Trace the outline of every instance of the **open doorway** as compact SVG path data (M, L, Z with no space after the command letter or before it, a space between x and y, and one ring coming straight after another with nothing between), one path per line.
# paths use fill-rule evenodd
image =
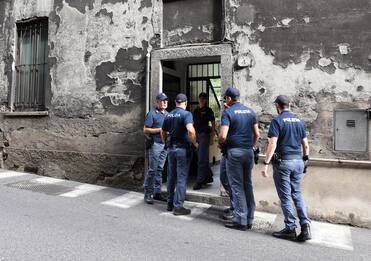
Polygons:
M168 95L169 99L168 112L175 108L174 100L176 95L181 92L185 93L188 98L188 105L187 110L194 114L195 109L199 106L198 98L200 93L207 93L207 106L212 109L215 117L216 129L219 130L221 111L221 88L220 57L194 57L190 58L162 61L163 80L162 91ZM199 191L213 193L211 194L219 193L219 162L221 157L220 152L217 146L217 136L211 133L209 151L209 164L213 173L213 182L203 186ZM193 185L196 182L198 153L194 151L191 163L188 184L188 189L192 190Z
M151 101L160 90L169 96L169 104L168 111L172 110L175 106L174 100L176 95L181 92L186 94L188 98L188 109L192 114L198 105L198 97L201 92L207 93L207 104L214 111L216 126L219 131L221 111L221 93L228 87L232 85L232 54L230 45L218 45L214 46L187 47L156 50L152 52L151 67ZM209 148L209 163L213 172L213 176L214 182L205 186L196 192L206 193L216 195L220 194L219 162L221 157L220 151L217 146L217 137L213 136ZM188 188L187 193L194 192L192 188L196 181L197 171L197 159L193 160L188 183Z

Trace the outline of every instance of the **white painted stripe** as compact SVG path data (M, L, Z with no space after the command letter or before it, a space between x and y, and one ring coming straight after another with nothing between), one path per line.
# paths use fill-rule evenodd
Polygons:
M4 172L0 172L0 179L7 178L16 177L30 175L26 173L25 173L10 171L6 171Z
M135 192L130 192L123 195L112 199L101 203L102 204L126 209L134 206L139 204L139 203L143 202L144 197L143 194L142 194Z
M94 185L89 184L85 184L77 186L73 191L72 191L58 195L64 197L68 197L72 198L77 197L105 189L105 187L101 186Z
M187 200L184 204L184 207L187 208L191 209L191 214L189 215L174 216L173 212L164 212L160 213L160 216L172 217L175 218L188 221L192 221L195 218L203 213L208 209L212 206L211 205L203 203L187 202Z
M274 223L277 216L276 214L267 213L263 212L255 211L255 214L254 219L257 221L264 222L272 224Z
M52 178L48 177L43 177L39 178L30 180L35 183L46 184L54 184L59 183L65 181L61 179Z
M309 243L318 245L322 245L328 247L337 248L345 250L353 251L354 250L351 236L351 232L350 227L345 226L341 225L337 225L331 224L312 221L311 225L312 235L312 240L306 241Z

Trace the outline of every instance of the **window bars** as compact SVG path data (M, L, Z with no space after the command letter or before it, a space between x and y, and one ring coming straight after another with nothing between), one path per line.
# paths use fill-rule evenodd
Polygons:
M45 91L48 74L48 18L36 18L17 23L17 56L15 70L16 68L16 82L14 106L16 111L33 110L38 111L45 110Z

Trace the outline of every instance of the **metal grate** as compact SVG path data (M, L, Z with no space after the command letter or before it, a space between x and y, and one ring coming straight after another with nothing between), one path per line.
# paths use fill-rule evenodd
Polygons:
M17 35L18 39L17 44L16 75L16 83L14 107L18 110L45 110L45 89L47 77L48 61L48 18L38 18L17 23Z
M30 180L28 181L24 181L13 183L7 184L6 186L13 188L27 190L31 191L45 194L50 195L57 195L68 192L72 191L74 189L69 187L57 184L47 184L35 183L34 181Z
M188 65L188 72L187 85L188 87L187 94L189 98L189 102L190 110L193 111L197 107L198 103L198 95L202 92L207 93L209 106L216 112L220 110L219 95L220 97L221 87L220 63L206 63L204 64L192 64Z

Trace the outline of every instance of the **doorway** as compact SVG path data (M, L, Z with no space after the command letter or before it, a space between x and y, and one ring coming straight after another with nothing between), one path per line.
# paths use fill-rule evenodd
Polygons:
M151 67L151 93L150 98L152 102L157 93L161 91L166 93L169 98L169 104L168 111L172 110L175 106L174 100L176 95L181 92L186 94L188 98L188 110L193 113L198 105L198 96L202 91L207 94L208 105L214 112L216 120L216 128L219 129L221 112L221 94L227 87L232 86L232 53L230 45L222 45L210 46L186 47L156 50L152 52ZM217 136L212 137L212 143L209 148L209 160L214 176L214 182L197 191L193 191L192 189L197 173L197 168L192 168L190 172L190 176L188 180L188 186L187 193L207 193L215 196L220 194L219 168L220 151L217 147Z

